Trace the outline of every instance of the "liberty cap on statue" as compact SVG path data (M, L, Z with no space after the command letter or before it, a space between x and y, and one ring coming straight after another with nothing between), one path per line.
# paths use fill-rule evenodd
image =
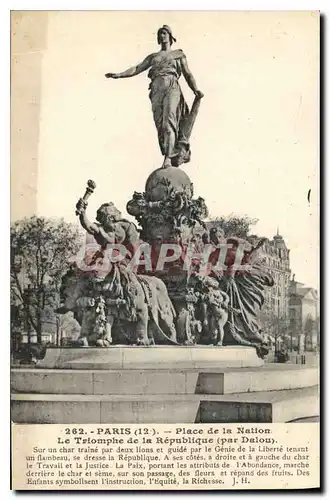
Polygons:
M189 69L186 57L181 49L172 50L171 46L176 41L169 26L164 24L157 32L157 40L162 50L149 55L140 63L121 73L106 73L106 78L126 78L135 76L150 68L148 75L151 81L149 86L150 92L149 96L151 101L154 120L157 129L159 145L164 158L163 167L179 166L190 161L191 154L189 140L203 94L197 87L194 77ZM190 113L178 81L182 73L188 85L195 94L195 99Z
M174 42L176 43L177 40L176 39L173 35L171 28L167 25L163 25L158 31L157 34L157 38L158 44L161 44L161 33L163 30L167 31L170 36L170 40L171 44Z

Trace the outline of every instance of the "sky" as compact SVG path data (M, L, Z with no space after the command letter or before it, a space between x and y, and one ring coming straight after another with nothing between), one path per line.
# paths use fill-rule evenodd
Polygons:
M112 200L127 218L126 205L134 191L143 191L148 174L162 164L148 96L148 79L146 73L129 79L109 80L104 77L105 72L119 72L141 61L147 55L158 50L156 38L157 29L164 24L170 25L178 42L172 48L181 48L187 56L188 63L200 89L205 94L191 139L192 161L183 167L194 185L195 195L205 198L211 216L221 216L233 213L257 218L258 222L252 232L271 238L279 230L290 249L291 268L297 280L318 288L319 166L319 42L318 15L308 12L96 12L59 11L49 13L47 44L42 61L42 82L38 162L38 213L47 216L59 216L75 222L75 203L84 193L87 180L92 178L98 186L90 199L88 213L92 219L99 205ZM188 104L192 104L193 94L181 77L180 82Z

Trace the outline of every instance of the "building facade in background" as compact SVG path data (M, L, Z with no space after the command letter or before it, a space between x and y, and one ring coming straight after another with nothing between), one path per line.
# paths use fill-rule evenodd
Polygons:
M295 342L299 345L301 350L314 350L318 348L320 344L319 331L319 300L317 290L307 286L305 284L295 281L295 274L289 284L289 324L290 332Z
M301 351L318 349L320 344L319 331L319 300L317 290L295 280L295 274L291 280L290 257L290 251L278 230L276 235L262 246L263 254L262 261L268 272L274 278L274 286L266 289L265 301L261 316L265 331L281 343L284 341L285 345L291 350L295 349Z
M291 273L290 264L290 251L287 247L283 238L277 230L277 234L272 239L265 243L263 247L264 255L263 263L266 267L268 271L272 276L274 280L274 286L272 287L266 288L265 305L266 309L271 311L274 316L283 322L287 322L289 315L289 285Z
M273 277L274 281L274 287L265 287L265 302L261 312L260 319L265 333L271 336L274 342L278 339L288 335L289 315L289 286L291 273L290 264L290 252L282 236L278 232L271 240L267 240L262 247L261 262L267 273ZM254 246L261 238L253 235L249 239Z

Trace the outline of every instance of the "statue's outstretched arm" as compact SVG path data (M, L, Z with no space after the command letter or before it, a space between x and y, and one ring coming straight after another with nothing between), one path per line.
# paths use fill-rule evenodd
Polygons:
M78 211L80 224L88 233L94 236L94 235L99 233L99 227L95 224L91 222L90 221L87 217L86 212L87 203L81 198L82 199L79 199L77 204L76 207Z
M198 90L196 82L188 66L187 60L185 56L181 58L181 63L182 73L188 85L197 97L203 97L203 93L202 92Z
M135 76L139 74L148 69L151 65L151 61L152 55L148 55L141 63L126 70L120 73L107 73L105 76L108 78L115 78L113 79L122 78L126 78Z

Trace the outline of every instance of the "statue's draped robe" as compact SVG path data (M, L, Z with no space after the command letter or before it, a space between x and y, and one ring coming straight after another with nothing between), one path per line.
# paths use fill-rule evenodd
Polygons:
M230 306L229 310L228 319L224 329L225 331L224 344L237 344L256 347L258 351L265 343L263 334L259 325L258 318L259 312L264 302L265 286L273 286L273 280L261 267L253 266L250 272L245 272L241 274L236 274L235 277L222 277L222 288L229 296L229 302Z
M234 344L256 347L258 355L262 357L267 353L267 348L262 330L259 324L259 315L265 299L265 288L273 286L274 282L272 277L268 273L264 267L256 260L251 261L250 254L253 247L245 241L245 249L240 264L247 267L235 270L235 265L237 246L238 243L244 243L244 240L233 237L226 240L227 244L235 245L233 249L228 249L225 261L225 271L217 276L222 290L228 294L229 300L228 320L224 327L224 345L236 345ZM214 266L218 259L219 250L217 249L210 258Z
M184 149L189 157L189 142L184 130L184 122L189 113L188 107L184 99L178 80L181 74L181 59L185 56L181 50L176 50L162 54L157 54L153 60L152 66L147 77L151 79L149 96L152 104L152 110L155 124L157 129L160 148L163 155L169 157L175 156L179 150Z

